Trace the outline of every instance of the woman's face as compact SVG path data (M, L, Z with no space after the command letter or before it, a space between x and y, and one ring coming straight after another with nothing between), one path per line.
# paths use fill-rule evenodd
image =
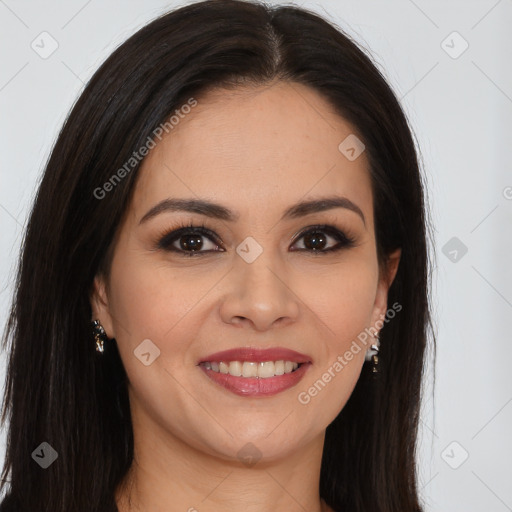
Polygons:
M325 430L343 408L360 374L367 346L356 352L354 343L385 314L389 281L379 274L374 229L371 184L366 153L353 145L354 128L334 113L320 95L303 85L279 82L269 87L209 93L155 146L143 162L133 199L116 240L108 283L98 276L92 306L110 338L115 336L129 380L130 402L134 422L162 437L224 459L235 459L252 450L268 460L282 457L323 436ZM263 378L230 376L242 370L247 376L256 371L275 373L289 370L290 363L258 365L254 361L301 361L299 379L292 374ZM218 205L209 210L186 211L171 207L170 200L206 201ZM199 362L215 363L215 352L241 348L257 350L219 357L227 363L215 375ZM337 206L327 208L291 208L299 203L343 197ZM186 233L173 237L169 232L188 225L205 227L207 233ZM274 348L299 352L297 359L287 352L263 354L256 351ZM394 277L399 253L392 260L390 278ZM351 350L351 361L343 356Z

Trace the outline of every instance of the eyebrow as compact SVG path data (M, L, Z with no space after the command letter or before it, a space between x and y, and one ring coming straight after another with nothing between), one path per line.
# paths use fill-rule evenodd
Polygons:
M229 222L236 222L240 216L239 212L234 212L226 207L216 203L205 200L192 198L176 199L178 198L168 198L160 202L151 208L141 219L139 225L164 212L175 211L182 211L194 213ZM301 201L291 206L285 211L280 220L296 219L310 214L324 211L336 208L344 208L354 212L361 218L366 227L366 222L362 210L354 203L346 197L338 196L330 196L328 197L305 201Z

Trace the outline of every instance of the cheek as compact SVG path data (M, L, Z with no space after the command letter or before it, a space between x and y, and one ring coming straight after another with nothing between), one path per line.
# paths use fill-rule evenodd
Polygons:
M308 277L305 272L297 281L302 283L297 295L308 299L304 301L317 317L319 327L329 340L326 347L330 350L342 350L366 328L370 326L371 318L376 296L378 273L377 263L373 259L362 254L349 258L342 264L326 267Z
M359 254L358 257L347 259L344 265L339 265L335 270L331 267L316 275L314 280L303 281L302 296L309 297L307 304L316 317L317 331L322 333L322 343L317 347L318 363L305 384L299 391L303 393L297 397L302 405L310 405L318 416L318 422L328 424L344 406L351 394L359 377L367 347L364 342L370 337L364 330L371 326L371 320L376 293L378 274L378 265L372 258Z
M156 420L172 428L175 434L187 439L191 445L195 442L188 429L195 423L193 416L198 414L196 401L190 399L190 394L184 390L187 386L190 369L190 347L199 338L204 324L198 317L201 313L200 300L208 294L219 278L196 270L180 271L170 271L168 266L161 263L154 264L133 256L129 259L119 259L111 276L111 308L119 352L131 384L130 394ZM146 366L137 356L149 350L151 363ZM172 413L176 408L182 412L177 419ZM168 407L171 402L174 408Z
M110 283L111 291L109 298L110 308L120 349L133 351L143 340L150 339L163 351L166 340L173 339L173 351L179 351L180 336L175 335L186 321L187 316L198 304L201 299L214 284L211 275L193 276L194 271L181 272L177 271L171 273L166 264L149 261L147 256L132 253L129 257L119 256L114 262Z
M308 297L306 304L314 314L312 318L315 325L315 330L319 334L316 347L317 363L306 382L298 390L298 401L315 416L315 421L321 425L328 425L343 408L350 396L358 380L364 360L366 350L365 339L369 339L366 329L370 327L378 280L378 265L371 256L360 253L344 260L343 264L327 267L316 273L314 278L300 278L301 287L298 293L301 297Z

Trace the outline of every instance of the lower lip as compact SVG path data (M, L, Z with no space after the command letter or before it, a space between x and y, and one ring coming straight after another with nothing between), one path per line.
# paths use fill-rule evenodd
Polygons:
M210 379L236 394L242 396L271 396L281 392L294 386L301 380L311 364L312 363L304 363L296 370L288 374L266 378L240 377L233 376L229 374L225 374L208 369L202 365L199 366L202 370Z

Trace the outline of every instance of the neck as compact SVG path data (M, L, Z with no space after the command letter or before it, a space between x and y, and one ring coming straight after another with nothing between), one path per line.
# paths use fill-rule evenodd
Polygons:
M134 463L116 491L116 501L119 512L211 512L221 510L225 512L261 512L288 512L292 510L315 512L333 512L320 498L319 491L320 468L325 432L284 457L268 460L264 456L254 464L249 466L238 460L233 460L197 449L150 420L147 415L136 415L132 409L134 436Z

